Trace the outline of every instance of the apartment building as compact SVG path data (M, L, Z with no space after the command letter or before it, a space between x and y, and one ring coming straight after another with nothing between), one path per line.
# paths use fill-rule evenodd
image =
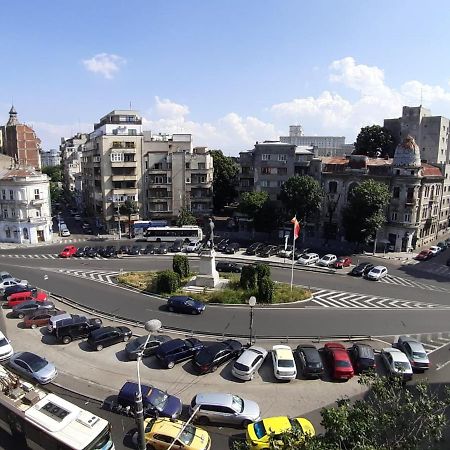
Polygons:
M136 201L139 207L142 208L141 187L141 177L142 173L141 162L143 136L142 129L142 119L137 111L129 110L114 110L103 117L94 126L94 131L89 134L82 153L82 185L83 201L88 213L96 216L99 224L108 231L117 230L120 222L124 232L126 230L128 217L120 215L120 205L128 199ZM136 214L131 220L137 220L140 216Z
M143 160L142 165L144 173L143 192L143 206L144 216L149 219L165 219L172 221L176 219L182 208L186 208L197 216L211 215L213 206L212 197L213 167L213 159L207 147L193 147L191 134L153 134L149 132L144 132L143 143Z
M41 150L41 166L44 167L53 167L61 165L61 154L59 149L51 149L47 150Z

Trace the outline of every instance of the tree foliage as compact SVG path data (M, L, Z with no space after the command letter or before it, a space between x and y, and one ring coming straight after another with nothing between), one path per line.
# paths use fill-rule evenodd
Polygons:
M213 203L214 209L217 213L225 207L225 206L234 201L237 196L236 188L239 171L239 166L233 158L225 156L220 150L211 150L210 153L213 158L214 169L213 192Z
M290 218L296 215L299 222L304 223L319 210L324 196L324 193L318 181L309 176L297 176L289 178L284 184L281 189L280 198Z
M257 276L256 267L252 265L246 265L242 267L242 269L240 277L240 285L243 289L248 290L253 290L256 288L257 282Z
M183 207L180 212L177 218L176 225L179 227L186 225L196 225L197 223L195 216L185 207Z
M347 205L343 211L343 225L345 229L345 236L348 241L362 244L367 241L369 237L375 236L378 229L382 227L386 220L385 211L391 197L388 186L372 179L367 179L353 189L349 196Z
M267 264L262 263L258 263L256 266L257 279L258 285L264 277L270 277L271 273L270 266Z
M180 278L185 278L189 275L190 271L189 261L187 256L185 255L174 255L173 260L173 271L179 274Z
M259 192L254 191L252 192L244 192L241 196L239 202L238 211L248 216L249 218L254 219L265 203L269 201L269 197L268 193L263 191Z
M63 179L63 167L60 165L56 166L51 166L44 167L42 168L42 172L43 174L47 174L52 182L58 183L62 183Z
M156 289L157 293L170 293L174 292L179 288L181 283L179 274L171 270L166 270L164 271L158 272L156 279Z
M394 140L389 130L378 125L362 127L357 137L353 154L358 155L365 155L370 157L385 156L392 156L394 149Z
M267 192L258 192L246 192L242 194L239 202L238 211L248 216L253 222L254 229L257 231L270 233L271 232L281 225L282 218L281 217L281 213L275 203L271 201Z
M131 199L127 199L123 204L121 204L119 209L120 213L126 215L128 218L128 228L129 238L131 238L131 233L132 229L131 224L131 216L139 213L139 209L138 205L136 201Z
M258 280L258 303L272 303L275 286L273 281L271 280L269 276L264 276Z

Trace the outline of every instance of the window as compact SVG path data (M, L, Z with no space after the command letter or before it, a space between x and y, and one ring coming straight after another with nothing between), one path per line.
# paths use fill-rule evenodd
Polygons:
M271 168L269 167L262 167L261 170L261 174L267 175L271 174Z
M36 210L36 217L41 217L41 215L40 210Z
M2 199L5 200L6 198L6 190L2 189Z
M14 200L14 191L12 190L9 191L10 196L10 200Z
M4 209L3 212L3 218L8 218L8 209Z
M263 161L267 161L271 159L271 155L269 154L262 154L262 159Z
M328 187L329 193L331 193L333 194L337 192L337 182L335 181L330 181Z
M260 182L261 187L268 187L268 181L266 180L261 180L261 184Z
M279 154L278 157L278 161L287 161L287 155L285 154Z
M16 217L16 210L15 208L11 208L11 213L12 217Z
M391 220L393 221L397 221L397 212L393 212L391 216Z
M7 229L5 230L6 238L11 238L11 233L10 229Z
M198 163L198 169L203 170L207 169L206 168L206 164L204 163Z
M279 176L280 175L287 175L287 168L285 167L281 168L278 168L277 172Z
M190 169L190 164L188 161L185 165L186 169Z
M411 217L410 213L405 213L404 216L404 222L409 222L411 221Z
M121 153L111 153L111 162L122 162L123 158L123 154Z

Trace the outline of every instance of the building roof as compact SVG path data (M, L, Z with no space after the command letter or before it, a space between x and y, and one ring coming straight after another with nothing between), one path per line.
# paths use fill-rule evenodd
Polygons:
M0 170L0 179L11 179L14 177L19 177L36 176L40 176L43 174L30 169L12 169L10 170L6 169L2 169L4 170Z
M431 165L426 163L422 163L422 170L423 176L430 177L434 177L434 176L438 177L442 177L443 175L440 168Z
M312 155L313 153L313 149L315 149L311 146L297 146L295 150L295 154L307 154Z

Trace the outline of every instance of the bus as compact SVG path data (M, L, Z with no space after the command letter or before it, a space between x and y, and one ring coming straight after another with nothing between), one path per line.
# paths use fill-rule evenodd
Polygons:
M143 238L146 230L150 227L164 227L168 225L167 221L165 220L150 220L148 221L134 221L133 226L133 230L135 238L139 239Z
M2 366L0 366L0 427L13 437L16 449L51 450L115 450L111 435L111 427L108 421L88 411L83 409L48 391L41 386L25 381Z
M181 227L149 227L145 233L145 237L147 241L152 242L172 242L179 239L183 240L183 242L188 242L201 241L203 237L202 229L197 226L186 225Z

